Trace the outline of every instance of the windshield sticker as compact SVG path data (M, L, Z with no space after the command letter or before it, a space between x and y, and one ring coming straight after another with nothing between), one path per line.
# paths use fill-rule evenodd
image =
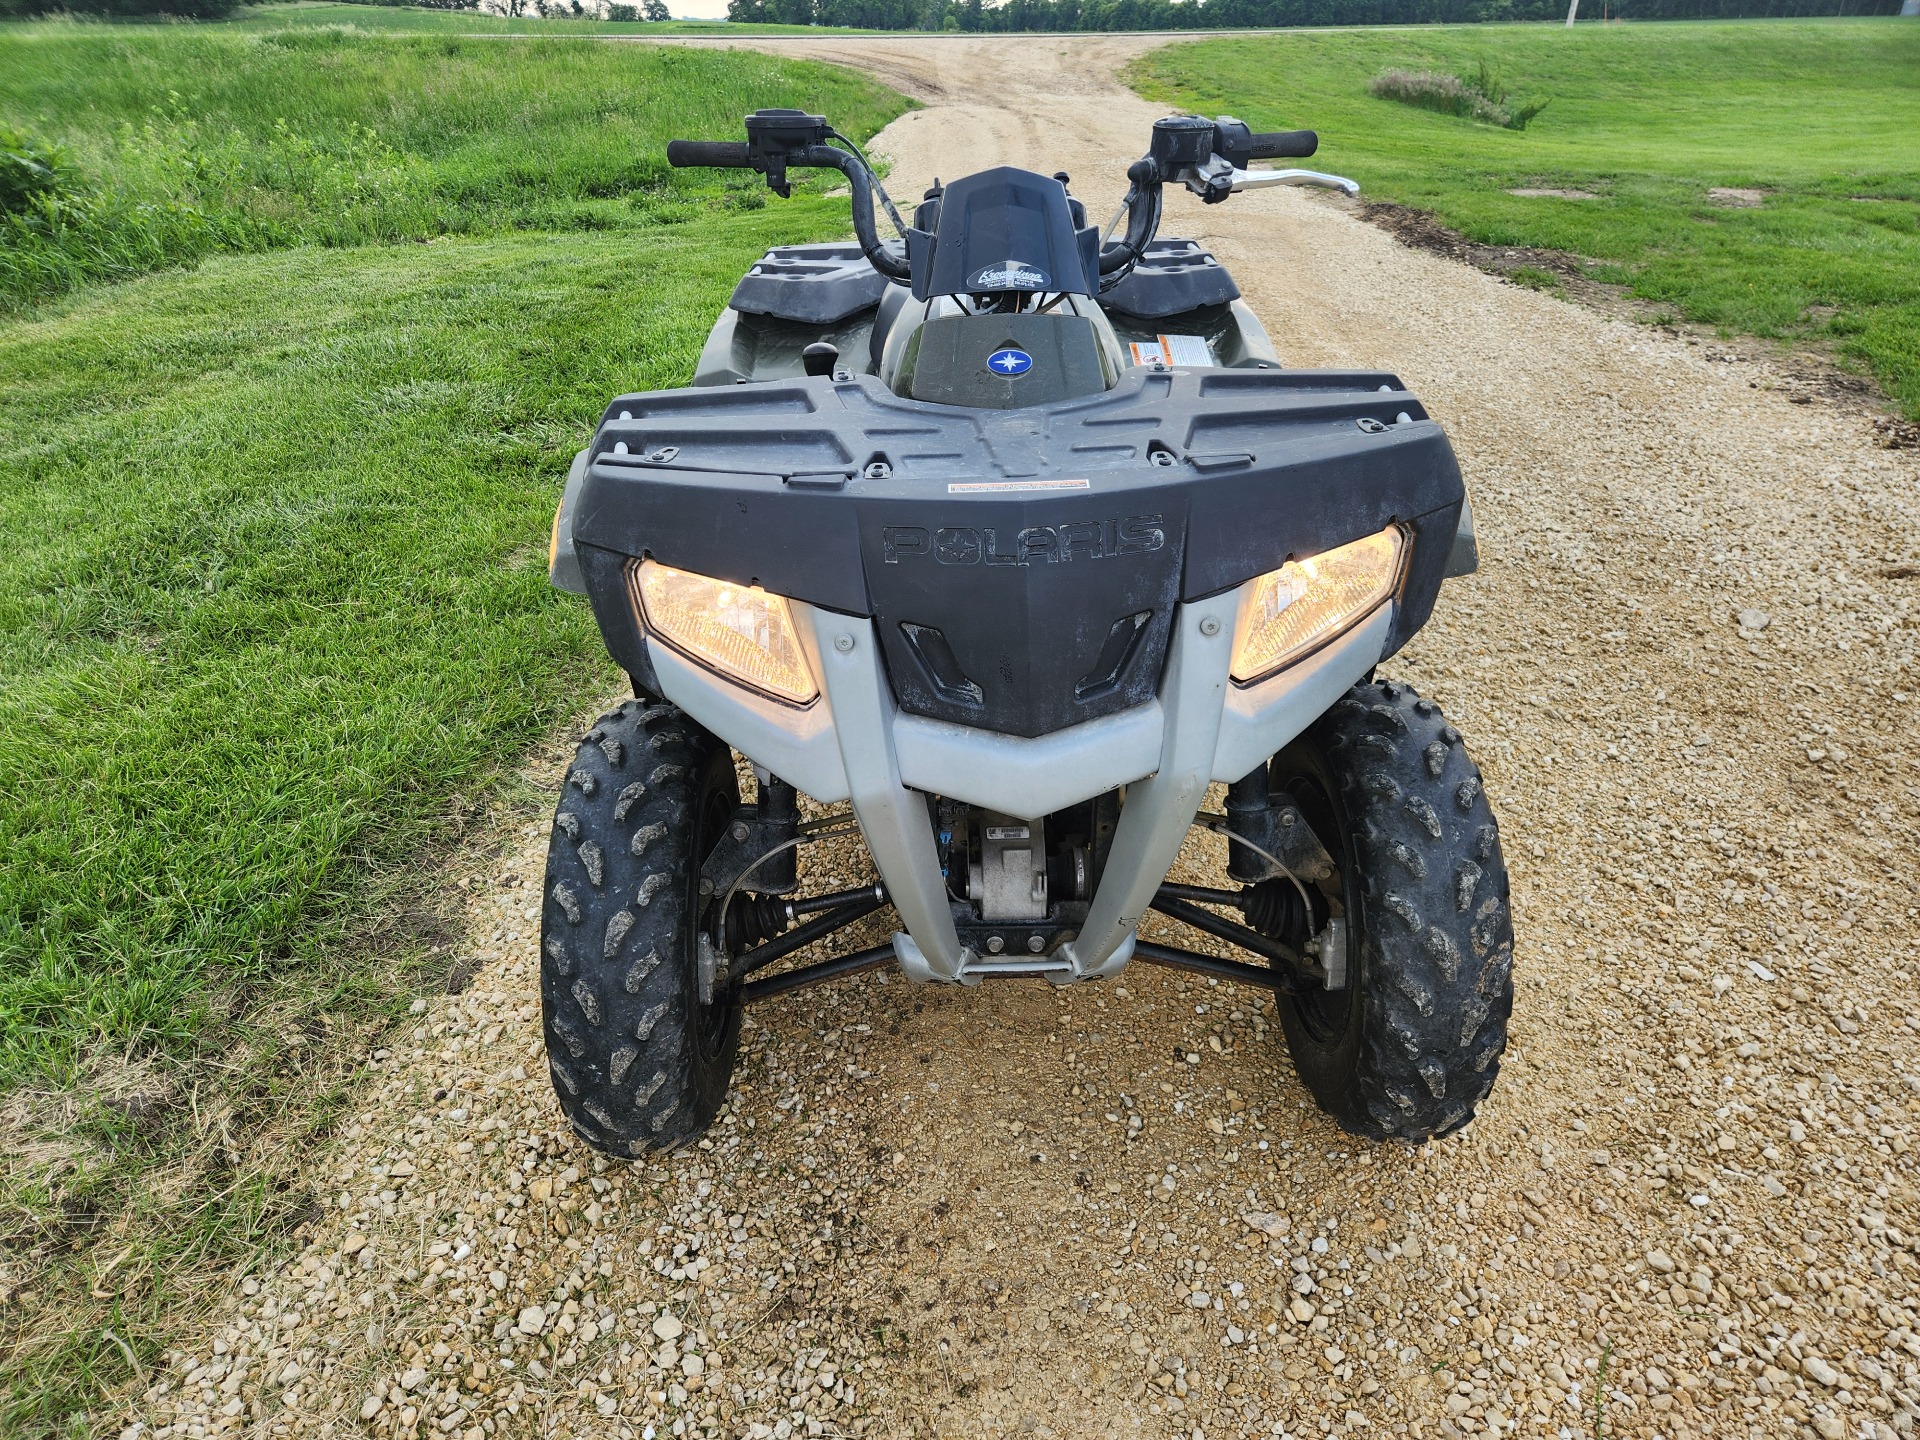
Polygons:
M995 351L986 359L986 368L997 375L1012 377L1024 374L1031 369L1034 363L1032 356L1019 348L1008 346Z
M1083 478L1062 478L988 482L970 482L950 483L947 488L949 494L976 493L999 493L1072 490L1088 490L1091 482Z
M1019 261L1009 260L1002 263L983 268L972 275L967 283L970 290L976 292L1015 290L1045 290L1051 287L1051 277L1046 271Z

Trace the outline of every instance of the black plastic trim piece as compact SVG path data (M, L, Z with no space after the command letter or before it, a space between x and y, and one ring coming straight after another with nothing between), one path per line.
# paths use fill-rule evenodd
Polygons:
M930 682L943 699L953 703L978 707L984 703L984 692L979 683L968 677L960 665L943 633L937 628L903 621L900 626L909 651L920 663Z
M629 599L626 578L628 556L576 539L576 554L594 617L610 657L630 676L637 694L656 700L664 699L647 647L644 632L639 624L636 609Z
M1074 686L1075 698L1084 700L1103 694L1115 687L1138 650L1141 635L1152 618L1152 612L1144 610L1120 617L1114 621L1104 645L1092 668Z
M772 247L740 279L729 302L730 308L744 314L764 315L797 323L832 326L879 304L890 283L875 269L857 244L843 242Z
M1140 319L1162 319L1210 305L1225 304L1241 297L1241 291L1225 267L1192 239L1164 239L1149 243L1143 256L1123 281L1100 297L1102 308Z
M1393 375L1374 372L1255 370L1130 371L1108 392L1001 412L902 400L869 375L843 381L822 377L626 396L612 402L593 440L574 515L574 538L601 625L616 659L644 663L641 642L617 573L589 562L591 550L641 556L878 622L896 699L907 712L1006 734L1042 735L1147 701L1157 690L1175 607L1399 522L1411 537L1387 648L1396 650L1429 616L1457 529L1465 489L1447 437ZM963 674L984 691L979 706L942 693L909 649L902 622L938 627ZM1149 611L1135 654L1110 690L1075 694L1098 660L1116 619ZM1246 464L1202 473L1178 457L1246 454ZM788 483L791 476L849 475L842 488ZM1362 414L1383 421L1381 434L1363 434L1353 423ZM889 463L869 478L865 462L878 453ZM1177 457L1173 465L1152 463L1154 450ZM618 602L600 592L613 579Z

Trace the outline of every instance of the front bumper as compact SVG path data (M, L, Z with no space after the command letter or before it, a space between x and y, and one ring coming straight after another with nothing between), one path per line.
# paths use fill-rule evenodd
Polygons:
M782 705L691 663L663 644L645 641L661 693L733 748L823 803L849 802L905 931L893 939L901 966L912 979L972 983L991 974L1041 975L1060 984L1107 976L1128 963L1137 925L1172 864L1211 782L1240 779L1298 735L1379 661L1392 633L1392 602L1299 663L1251 687L1231 683L1228 670L1240 589L1176 607L1160 695L1144 705L1037 738L1005 736L903 713L889 689L873 621L796 603L793 616L822 695L804 710ZM1041 816L1125 785L1128 791L1104 874L1078 936L1046 957L983 956L961 944L950 909L924 797L932 793L1026 819Z
M904 927L895 948L910 975L965 982L989 973L1042 973L1062 982L1112 973L1131 953L1133 931L1170 867L1210 781L1240 779L1294 737L1426 621L1464 520L1464 488L1446 436L1395 377L1380 372L1134 370L1105 394L1005 411L925 404L894 396L869 375L630 394L614 400L573 472L557 523L553 576L589 595L610 653L644 692L669 698L746 756L824 802L850 800ZM933 794L1032 819L1122 787L1127 794L1102 877L1077 935L1042 957L978 956L964 946L946 895L926 799ZM698 668L646 634L631 597L630 565L644 558L787 598L822 695L804 710L783 706ZM1231 685L1227 667L1243 589L1290 558L1316 555L1392 524L1404 527L1413 548L1393 599L1318 652L1253 688ZM1141 628L1106 671L1108 648L1129 619ZM927 630L944 640L944 658L918 649Z

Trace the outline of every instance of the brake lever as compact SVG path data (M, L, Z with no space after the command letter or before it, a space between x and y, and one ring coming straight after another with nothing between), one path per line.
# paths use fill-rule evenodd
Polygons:
M1234 169L1232 173L1231 190L1236 193L1243 190L1283 186L1322 188L1339 191L1350 197L1357 197L1360 191L1359 183L1347 178L1319 172L1297 169L1254 171Z
M1311 187L1333 189L1352 197L1359 195L1358 183L1346 178L1307 170L1293 169L1251 171L1236 167L1216 153L1205 164L1182 168L1175 177L1190 191L1209 204L1220 203L1231 194L1246 190L1279 186Z

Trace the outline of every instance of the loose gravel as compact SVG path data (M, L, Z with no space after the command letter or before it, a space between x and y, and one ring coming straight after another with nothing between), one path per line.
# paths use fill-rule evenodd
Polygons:
M1466 1132L1420 1149L1355 1143L1318 1115L1289 1071L1270 1002L1244 990L1137 967L1107 987L916 989L885 973L801 994L749 1014L736 1091L710 1137L677 1156L628 1165L598 1159L567 1135L548 1091L538 1023L535 943L544 824L511 836L466 899L475 981L371 1057L359 1110L311 1170L327 1214L284 1268L241 1278L126 1417L128 1437L1014 1435L1907 1437L1920 1410L1913 1135L1920 1083L1914 971L1917 455L1876 449L1859 410L1790 402L1769 364L1581 310L1397 244L1328 200L1266 191L1209 210L1171 202L1169 232L1197 234L1231 266L1292 363L1394 368L1448 426L1473 489L1485 569L1447 589L1433 623L1388 669L1441 701L1485 768L1513 865L1520 993L1501 1085ZM1111 78L1141 41L817 41L796 49L866 66L931 101L882 136L898 192L996 160L1068 169L1101 210L1155 113ZM858 854L816 860L822 883L865 878ZM1220 860L1208 838L1185 858L1194 879Z

